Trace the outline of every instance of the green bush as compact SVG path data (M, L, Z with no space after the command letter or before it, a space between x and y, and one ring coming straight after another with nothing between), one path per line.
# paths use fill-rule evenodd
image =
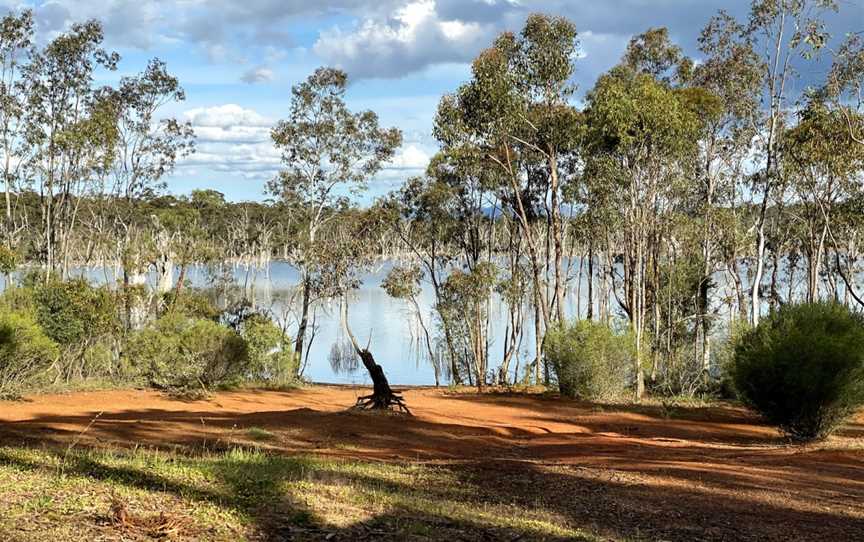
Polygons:
M48 369L59 356L59 350L55 342L48 337L30 315L11 312L0 315L0 397L14 397Z
M233 384L248 373L250 364L246 342L234 331L209 320L195 319L179 314L171 313L157 320L130 338L125 354L131 365L137 368L153 387L184 393L206 391L214 387Z
M60 345L81 345L97 337L112 331L117 323L117 307L112 293L105 287L95 288L83 279L73 279L68 281L53 281L35 286L33 291L37 320L47 335Z
M585 320L551 330L546 336L545 348L546 356L552 367L561 393L567 396L596 400L612 399L621 396L630 384L634 357L636 353L634 338L631 333L617 333L606 324Z
M245 319L241 327L241 334L247 345L250 364L250 379L278 384L288 384L295 380L297 365L296 358L290 344L290 340L276 324L267 316L260 314L254 314Z
M807 441L825 438L864 402L864 317L837 303L785 305L761 321L756 328L744 334L736 346L729 373L740 398L795 441Z
M170 312L182 314L192 318L218 321L221 314L220 310L214 303L206 290L196 289L189 287L183 289L178 296L177 291L174 289L162 295L162 305L166 313Z

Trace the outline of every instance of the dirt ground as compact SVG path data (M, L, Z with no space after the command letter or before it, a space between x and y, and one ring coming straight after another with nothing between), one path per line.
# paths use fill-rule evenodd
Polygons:
M207 400L181 401L147 390L110 391L34 397L21 402L0 402L0 443L21 440L88 446L219 446L245 441L250 429L259 428L277 436L263 445L277 453L301 453L398 463L413 462L460 466L503 495L528 491L556 495L557 511L601 536L677 540L864 540L864 415L860 415L825 443L806 447L787 445L778 433L736 406L686 407L596 405L537 395L413 389L404 392L413 417L352 412L348 410L364 389L333 386L313 386L290 391L244 391L219 393Z

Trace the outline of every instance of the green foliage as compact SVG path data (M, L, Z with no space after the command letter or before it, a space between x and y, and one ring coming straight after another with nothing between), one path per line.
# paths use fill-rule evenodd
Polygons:
M825 438L864 402L864 317L840 304L825 302L821 303L785 305L760 322L756 328L744 334L736 347L730 374L741 399L795 441L807 441Z
M20 263L20 257L18 253L4 245L0 245L0 273L7 276L15 271L15 270Z
M410 300L417 297L420 293L420 281L422 276L422 272L419 266L412 266L408 267L398 266L394 266L388 273L381 285L389 296L396 299Z
M59 350L56 343L49 338L30 315L13 312L7 312L0 315L0 397L14 396L46 370L59 357Z
M288 384L295 380L298 361L291 347L290 338L269 318L261 314L252 314L243 323L241 327L241 336L246 342L249 360L249 377L254 380L278 384Z
M605 324L587 320L580 320L569 326L563 326L549 331L546 336L545 349L547 359L551 364L562 395L594 400L605 400L617 398L624 394L631 380L630 374L636 352L635 341L632 333L617 333Z
M192 318L218 321L221 315L221 311L214 303L207 291L187 287L181 290L179 294L175 288L163 294L162 302L162 306L166 308L166 312L174 312Z
M117 308L111 292L105 287L95 288L82 278L66 281L53 281L34 287L34 298L37 320L49 337L63 346L80 345L112 330L117 323Z
M190 318L181 314L171 313L159 319L130 338L125 354L131 364L155 387L181 393L193 393L207 390L215 386L232 384L248 373L250 366L250 358L246 343L235 331L209 320Z

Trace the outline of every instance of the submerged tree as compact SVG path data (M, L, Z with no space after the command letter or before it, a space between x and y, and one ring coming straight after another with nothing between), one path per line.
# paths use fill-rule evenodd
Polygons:
M422 271L419 266L397 266L392 268L382 283L382 287L390 297L408 302L412 310L412 315L419 325L423 334L423 340L429 362L433 368L436 388L440 384L442 369L439 356L436 356L431 335L418 300L421 290Z

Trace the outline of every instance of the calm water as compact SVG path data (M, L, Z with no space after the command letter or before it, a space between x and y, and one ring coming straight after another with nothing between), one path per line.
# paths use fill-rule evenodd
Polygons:
M391 383L406 385L434 385L433 367L419 355L426 349L418 340L422 338L422 331L406 302L390 298L379 285L393 264L384 262L371 272L362 275L362 285L352 298L349 315L352 330L364 345L368 341L376 361L382 365ZM273 262L264 269L227 268L235 283L246 290L248 296L253 297L257 307L268 310L279 320L288 319L290 334L297 331L297 313L291 310L290 301L300 277L295 268L284 262ZM330 366L329 355L333 344L344 341L338 303L318 304L314 325L315 338L310 349L304 376L312 381L331 383L369 383L364 367L352 372L337 372ZM506 304L493 295L491 306L489 348L490 368L498 365L503 357L503 337L507 330L508 313ZM526 308L522 343L518 353L520 371L533 357L533 312ZM119 270L112 268L83 268L74 272L94 283L114 283L119 275ZM434 297L430 286L424 284L419 300L427 326L434 337L436 326L433 316ZM192 267L186 277L197 287L211 286L211 274L202 267ZM577 314L577 293L575 276L565 298L565 313L569 318ZM715 276L718 283L712 305L718 307L729 283L721 272ZM582 303L578 305L584 315L587 290L584 279L581 290ZM714 332L722 334L722 317L729 309L721 310L721 322ZM618 307L612 298L610 310L617 314ZM571 276L578 273L578 265L573 265ZM155 276L150 276L151 285L155 285ZM515 358L510 366L515 368ZM762 307L767 310L768 302Z
M422 338L422 331L406 302L390 298L379 285L393 264L384 262L375 271L364 274L361 288L355 294L350 305L349 320L353 331L363 345L370 340L370 349L378 363L382 365L391 383L407 385L434 385L434 373L430 364L421 357L418 339ZM256 306L269 310L279 319L288 317L290 333L296 332L296 313L292 314L288 305L299 279L296 269L286 262L272 262L267 268L257 270L235 267L231 271L237 284L253 294ZM318 305L315 323L315 335L304 372L306 378L316 382L337 383L369 383L364 367L352 372L337 372L330 366L329 355L333 344L344 340L337 302ZM508 318L507 306L494 297L491 304L490 351L490 366L496 366L503 357L503 338ZM520 371L527 361L533 360L533 313L526 309L522 344L518 354ZM87 268L75 270L75 274L86 277L93 283L115 283L120 271L112 268ZM434 298L430 285L425 285L419 299L425 322L434 338L436 327L432 313ZM211 275L203 268L196 268L187 271L187 277L196 288L210 285ZM568 292L566 310L572 316L576 311L575 290ZM155 277L150 277L151 286L155 284ZM510 367L516 367L514 359Z

